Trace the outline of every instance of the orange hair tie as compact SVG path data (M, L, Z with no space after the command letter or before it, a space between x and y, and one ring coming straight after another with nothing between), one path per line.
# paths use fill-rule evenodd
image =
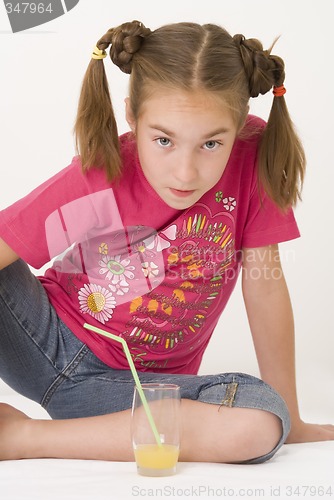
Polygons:
M273 89L273 93L275 97L279 97L284 95L286 92L286 90L284 86L282 85L283 86L275 87L274 85Z

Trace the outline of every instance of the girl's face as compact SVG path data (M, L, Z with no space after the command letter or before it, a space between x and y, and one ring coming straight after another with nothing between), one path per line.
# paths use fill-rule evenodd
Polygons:
M172 208L183 210L191 206L216 184L223 174L230 155L237 132L231 113L225 105L207 93L176 91L167 90L155 94L143 103L138 120L134 120L129 101L126 101L127 109L127 120L136 137L139 157L143 172L148 182L164 202Z

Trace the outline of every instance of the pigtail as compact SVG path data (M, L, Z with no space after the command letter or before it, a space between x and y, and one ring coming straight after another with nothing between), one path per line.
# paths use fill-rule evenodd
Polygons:
M264 94L273 88L274 98L268 121L261 139L258 160L259 183L278 206L283 210L296 204L301 197L301 191L304 179L306 160L302 144L296 132L287 107L284 96L285 90L283 86L285 75L284 61L279 57L270 54L275 41L270 49L264 51L261 42L255 39L247 39L242 35L234 35L234 40L238 45L243 62L249 86L249 97L256 97L260 94ZM277 93L276 89L281 89Z
M92 58L85 74L79 100L77 116L74 128L76 139L76 148L81 157L83 169L87 170L94 166L105 169L107 177L110 181L120 176L121 172L121 157L117 126L109 90L108 82L104 67L103 58L107 56L106 50L111 44L110 57L113 63L119 67L124 73L131 74L133 56L140 48L145 37L152 32L139 21L132 21L110 29L97 43L96 47L98 55Z
M304 179L305 173L306 160L304 150L290 117L284 96L274 96L272 107L261 141L259 155L259 178L265 189L274 202L284 210L291 205L295 205L301 198L301 191Z
M75 134L77 151L80 155L83 169L85 171L94 166L105 169L107 177L110 181L118 177L121 171L121 165L120 150L117 126L110 96L108 83L104 67L104 63L102 59L91 59L83 80L74 130Z

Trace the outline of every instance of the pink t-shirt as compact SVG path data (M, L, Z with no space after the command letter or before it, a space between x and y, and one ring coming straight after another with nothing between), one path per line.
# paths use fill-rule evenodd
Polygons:
M256 161L258 134L236 141L221 180L193 206L185 210L176 210L166 205L146 181L139 162L135 143L130 134L121 136L124 176L117 182L109 183L101 169L92 169L83 175L79 156L75 157L69 166L10 207L0 212L0 235L22 259L37 269L53 260L51 267L39 278L60 318L105 364L118 369L129 369L120 343L83 328L85 322L125 338L137 369L141 371L155 371L173 373L197 373L206 346L235 285L240 270L242 247L260 247L299 237L299 233L292 211L284 215L263 192L260 200L257 182ZM263 127L262 120L249 116L249 130Z

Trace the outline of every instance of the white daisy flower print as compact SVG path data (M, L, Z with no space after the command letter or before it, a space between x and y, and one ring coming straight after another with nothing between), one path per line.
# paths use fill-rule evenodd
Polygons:
M81 312L90 314L90 315L103 324L105 324L111 317L116 304L116 300L111 292L97 284L85 284L84 287L79 290L78 296Z
M125 281L127 284L126 279L134 279L134 273L132 272L136 268L130 264L130 259L126 258L122 259L120 254L114 257L110 257L109 255L105 255L99 262L100 267L100 274L105 274L105 279L110 280L114 286L121 281Z

